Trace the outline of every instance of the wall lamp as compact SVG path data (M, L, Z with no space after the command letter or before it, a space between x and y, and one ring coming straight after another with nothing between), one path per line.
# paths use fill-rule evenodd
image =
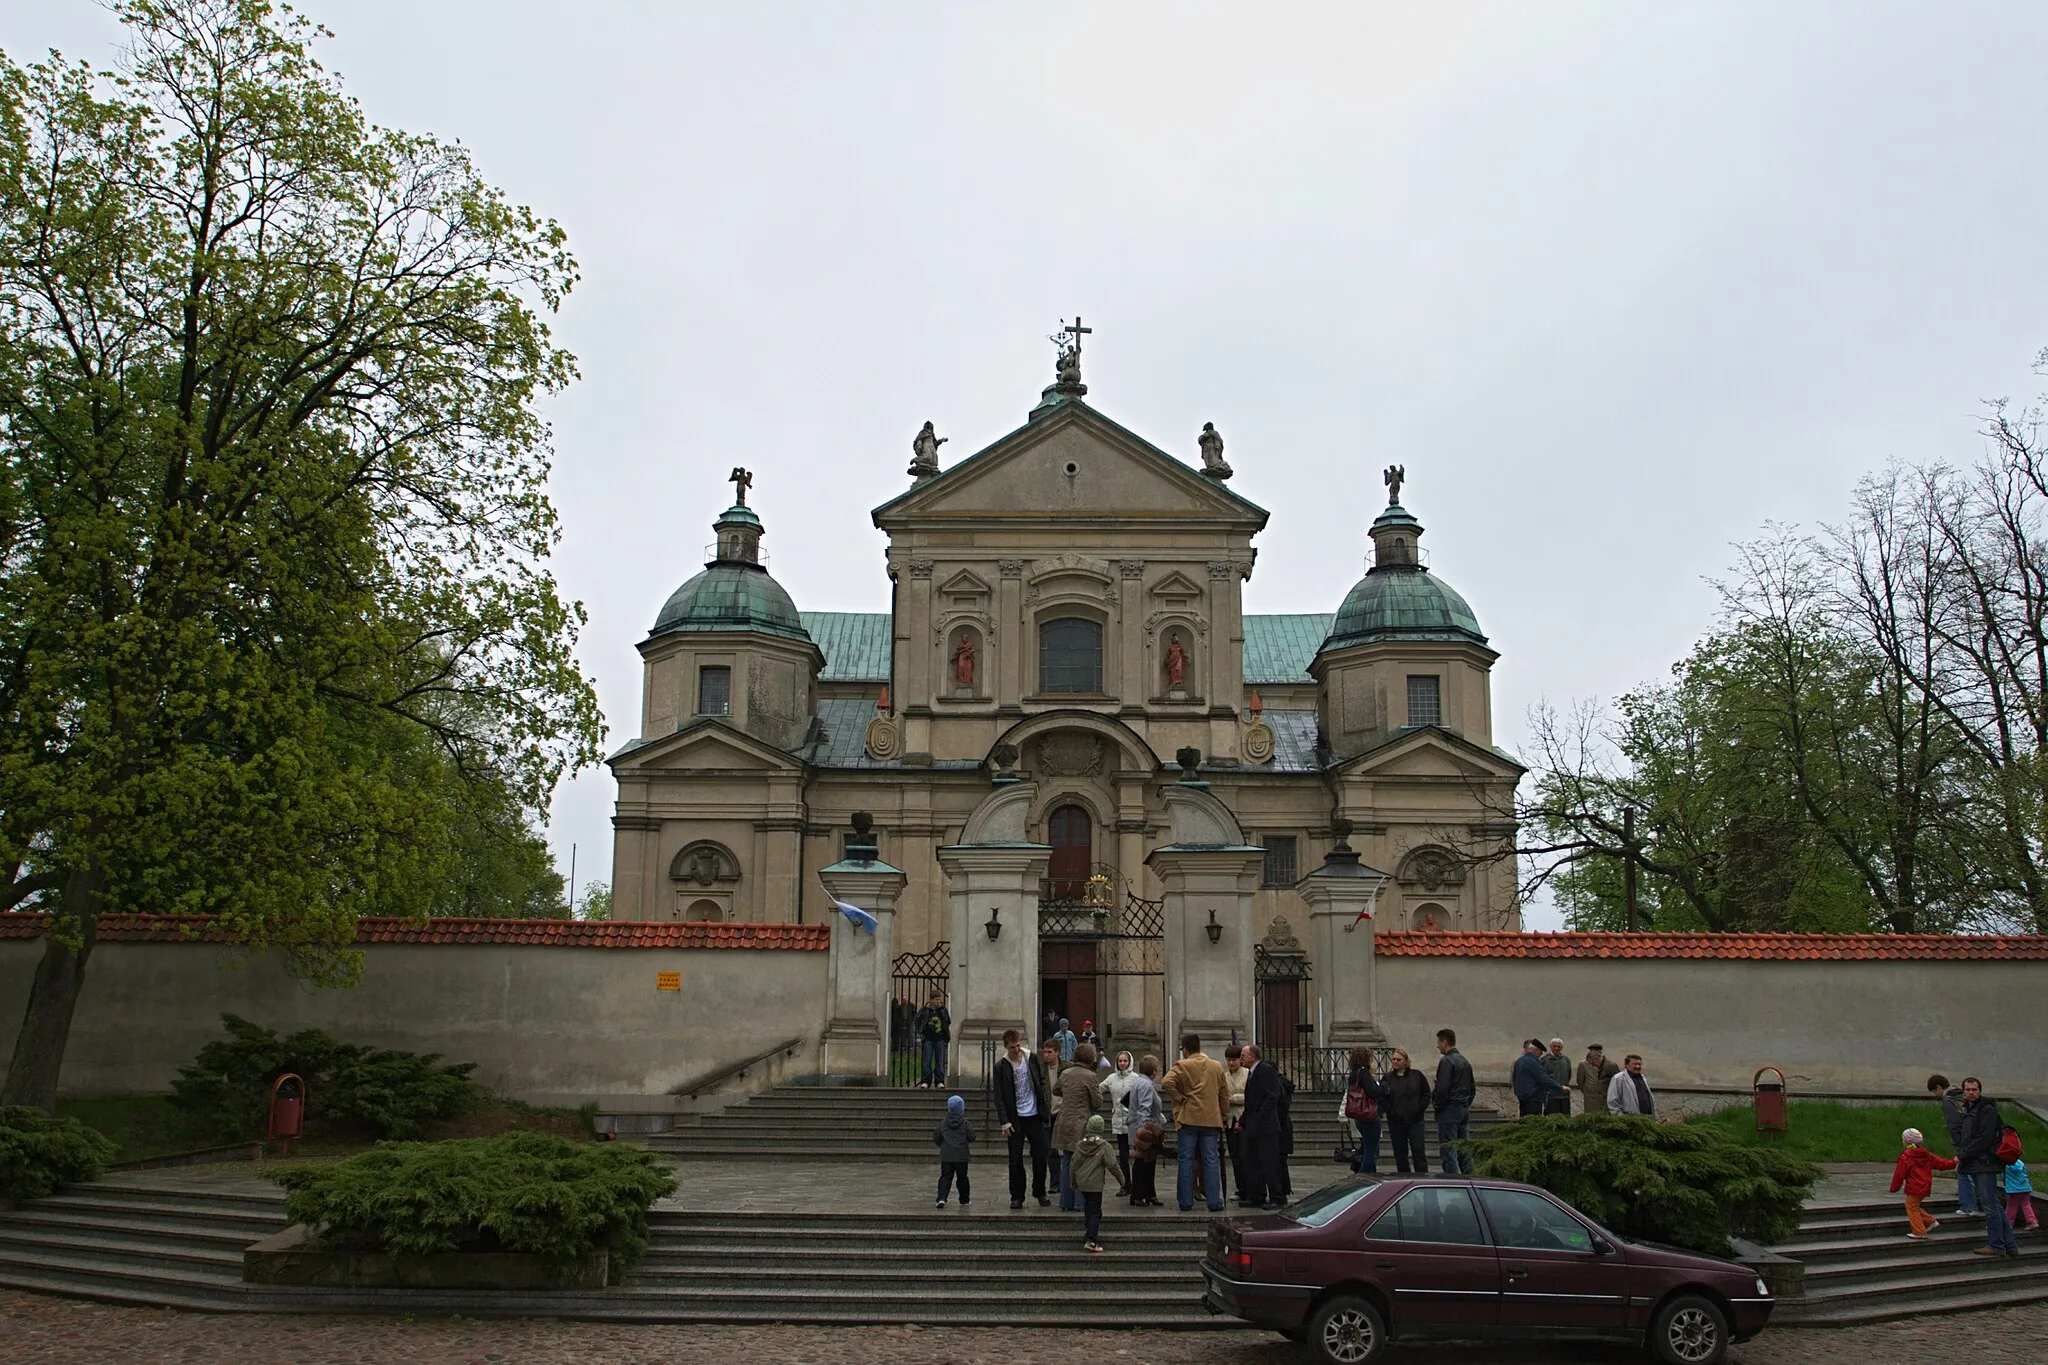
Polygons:
M999 919L999 907L992 907L990 917L984 926L989 940L993 943L999 938L1002 928Z
M1212 907L1209 911L1209 919L1205 927L1205 931L1211 944L1216 945L1220 943L1223 927L1217 920L1217 912Z

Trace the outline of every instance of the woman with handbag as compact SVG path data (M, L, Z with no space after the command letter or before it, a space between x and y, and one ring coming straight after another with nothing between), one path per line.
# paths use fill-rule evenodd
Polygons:
M1359 1154L1352 1168L1355 1173L1375 1173L1381 1140L1380 1106L1383 1098L1382 1087L1373 1072L1374 1050L1366 1046L1353 1047L1349 1056L1349 1073L1344 1113L1356 1125L1360 1140Z

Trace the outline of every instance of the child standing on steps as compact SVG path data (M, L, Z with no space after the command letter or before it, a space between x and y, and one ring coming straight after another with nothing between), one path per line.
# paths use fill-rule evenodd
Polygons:
M2003 1177L2003 1188L2007 1198L2007 1218L2015 1232L2028 1227L2038 1231L2042 1225L2032 1204L2030 1179L2023 1160L2020 1139L2016 1129L2008 1126L2004 1129L1997 1155L2007 1162Z
M1904 1149L1896 1165L1890 1188L1894 1194L1904 1190L1905 1204L1910 1227L1907 1237L1918 1241L1940 1226L1924 1209L1922 1201L1931 1195L1933 1171L1954 1169L1958 1163L1953 1159L1942 1157L1924 1148L1924 1135L1916 1128L1906 1128L1902 1134Z
M932 1139L939 1149L941 1168L938 1184L936 1208L945 1209L950 1189L957 1177L960 1205L964 1208L970 1204L969 1165L970 1145L975 1139L975 1133L965 1116L966 1103L963 1096L956 1094L948 1097L946 1116L933 1128Z
M1097 1254L1104 1250L1099 1240L1105 1185L1113 1179L1121 1192L1127 1187L1117 1166L1116 1150L1107 1139L1108 1126L1103 1114L1089 1116L1085 1135L1071 1156L1070 1170L1075 1190L1081 1194L1085 1220L1084 1251Z

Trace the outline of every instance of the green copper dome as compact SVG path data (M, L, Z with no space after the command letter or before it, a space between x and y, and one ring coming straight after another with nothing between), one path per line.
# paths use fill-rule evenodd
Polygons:
M760 564L759 547L763 526L757 515L744 505L744 492L752 477L743 470L735 470L736 480L742 479L741 499L714 523L717 540L714 560L700 573L680 586L662 607L651 633L656 635L679 631L747 631L780 635L814 645L790 596Z
M653 627L653 635L677 631L757 631L811 642L790 595L760 566L720 560L680 586L664 604Z
M1471 608L1455 590L1424 568L1413 566L1377 566L1355 585L1340 608L1318 653L1357 644L1386 639L1469 642L1484 645L1487 641Z
M1375 548L1375 566L1350 590L1318 652L1381 640L1458 641L1486 645L1486 639L1471 608L1459 594L1422 564L1418 544L1424 529L1417 519L1397 502L1391 501L1369 529ZM1399 481L1389 478L1393 491L1398 493Z

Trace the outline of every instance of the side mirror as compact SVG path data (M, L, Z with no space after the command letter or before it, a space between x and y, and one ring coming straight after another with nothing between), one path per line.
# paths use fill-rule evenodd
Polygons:
M1593 1238L1592 1243L1592 1250L1595 1255L1603 1256L1615 1254L1617 1249L1613 1243L1601 1238Z

